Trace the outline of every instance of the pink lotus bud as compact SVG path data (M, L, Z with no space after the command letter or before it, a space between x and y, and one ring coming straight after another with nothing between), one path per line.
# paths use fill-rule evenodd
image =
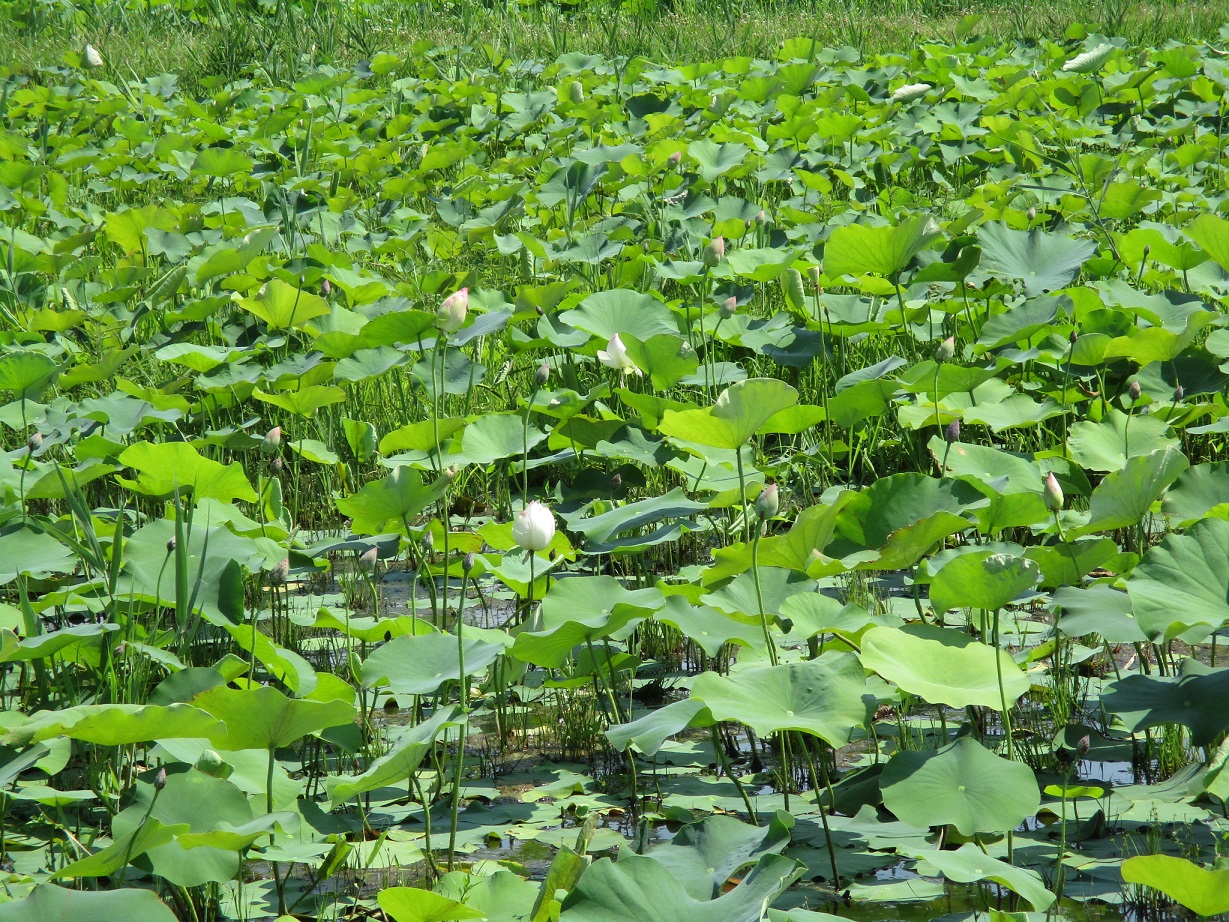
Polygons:
M262 441L260 448L262 453L269 454L273 454L277 452L280 446L282 439L282 431L280 426L275 426L267 432Z
M940 363L949 362L955 357L955 342L954 337L948 336L938 347L936 351L936 361Z
M461 288L445 299L440 305L436 313L435 325L443 333L450 334L460 330L467 316L469 288Z
M716 266L723 260L725 253L725 242L723 236L719 236L711 240L706 247L703 254L703 261L705 265L711 268Z
M1053 472L1049 472L1046 477L1045 481L1043 494L1046 506L1052 512L1059 512L1063 507L1065 499L1062 489Z
M736 313L737 307L737 299L734 295L724 301L719 311L719 315L721 319L729 319Z
M375 571L378 558L378 550L376 546L372 546L362 553L358 559L358 566L361 571L369 574Z
M779 495L778 486L774 483L769 483L764 488L755 501L755 510L760 519L767 519L776 515L779 510Z

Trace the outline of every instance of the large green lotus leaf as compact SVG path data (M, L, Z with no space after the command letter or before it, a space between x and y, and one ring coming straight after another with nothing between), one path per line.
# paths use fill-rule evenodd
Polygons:
M1070 298L1042 296L1030 298L1002 313L989 318L981 327L977 343L979 352L998 348L1007 344L1028 340L1037 333L1054 322L1061 307L1065 312L1071 308Z
M77 558L70 549L45 532L34 530L24 524L0 534L0 585L7 584L23 574L36 579L41 579L56 574L65 574L73 572L77 565Z
M103 635L121 629L119 625L108 623L87 623L59 629L53 632L24 638L17 642L13 633L7 630L0 634L0 662L23 662L59 655L66 661L80 661L87 659L94 664L98 663L97 657Z
M0 922L64 922L69 919L79 919L97 922L176 922L176 915L150 891L136 888L104 891L81 891L46 884L34 887L28 897L0 905Z
M901 821L920 828L950 824L963 836L981 833L1001 834L1012 830L1036 812L1040 804L1040 793L1034 773L1026 764L999 757L971 738L962 738L936 752L902 751L894 755L882 772L881 785L885 806Z
M453 920L485 918L485 914L458 901L429 890L407 887L391 887L380 891L377 898L380 908L395 922L447 922Z
M542 610L543 627L549 628L563 625L580 617L585 622L610 616L615 605L621 604L653 611L660 609L664 603L664 597L659 589L653 587L635 590L627 589L619 580L607 575L573 577L557 582L543 601Z
M1049 234L1038 228L1028 231L1016 231L1001 222L990 222L979 228L978 237L982 249L981 270L1005 283L1021 282L1025 294L1032 297L1064 287L1074 280L1083 264L1096 253L1096 245L1092 240Z
M1223 269L1229 273L1229 221L1215 214L1204 213L1183 227L1183 233L1201 247Z
M757 862L764 855L781 853L790 842L795 817L784 811L777 811L768 827L755 826L733 817L712 815L696 823L686 825L669 841L650 850L648 856L665 866L691 897L701 900L711 900L720 896L726 883L741 869Z
M250 173L254 165L253 160L236 147L206 147L197 154L190 169L191 175L218 178L225 178L236 175Z
M220 822L236 827L252 821L252 809L245 795L230 782L191 770L168 774L164 790L154 800L152 785L138 785L136 800L113 819L113 834L118 839L138 829L146 814L168 826L187 824L189 832L200 833L212 831ZM187 848L177 839L148 849L147 857L155 874L179 886L200 886L210 882L225 882L237 875L240 865L238 851L206 846Z
M1184 470L1177 478L1162 499L1162 511L1180 526L1185 527L1205 517L1229 518L1229 460L1199 464Z
M745 619L734 618L721 611L705 605L695 605L682 595L675 595L667 598L665 606L654 615L654 619L673 626L689 639L693 641L710 656L717 656L725 644L734 643L742 646L763 647L765 642L759 623L752 625Z
M61 868L51 875L51 879L106 877L126 867L131 860L172 841L177 834L190 831L188 825L184 823L168 826L151 817L124 836L116 836L111 844Z
M1134 618L1130 598L1127 593L1104 584L1095 584L1085 588L1069 585L1059 588L1054 594L1052 607L1062 612L1055 622L1057 630L1069 637L1080 637L1090 634L1096 634L1109 643L1142 643L1147 639Z
M814 592L815 580L795 570L761 566L759 572L759 588L757 592L755 576L751 571L743 573L718 590L707 593L701 597L703 602L749 624L761 625L759 601L763 600L763 611L771 614L779 611L785 600L796 594Z
M121 480L128 486L142 493L155 496L163 496L177 489L191 488L196 498L213 498L225 503L240 500L255 502L257 497L239 462L224 465L204 457L192 446L185 442L154 443L142 441L130 446L119 455L118 461L140 474L136 482Z
M1036 563L1025 557L1001 553L983 553L975 549L956 557L944 565L934 576L930 592L930 598L936 614L942 614L954 608L967 608L994 611L1009 605L1021 595L1034 589L1040 578L1040 569Z
M865 673L856 655L838 652L800 663L746 669L728 678L708 671L692 682L691 697L705 703L716 720L736 720L749 726L761 736L784 730L794 730L815 735L837 748L847 744L855 730L868 722L874 699L867 693Z
M1009 706L1030 689L1031 681L1006 651L994 649L953 628L945 628L934 625L907 625L899 628L873 627L863 635L862 664L905 691L918 696L930 703L962 708L970 705L983 706L997 711L1002 709L997 669L1001 663L1004 693Z
M519 457L525 453L527 447L530 451L548 436L532 424L526 433L523 415L511 413L497 413L482 416L466 425L461 437L462 456L465 462L481 465L486 465L498 460L514 456Z
M311 695L318 687L318 675L310 664L303 656L274 642L271 637L259 631L253 631L249 625L224 624L223 629L229 633L238 648L254 655L272 677L283 684L295 695L305 697Z
M1127 581L1127 588L1136 621L1146 636L1156 642L1166 642L1179 637L1189 643L1198 643L1229 622L1229 521L1217 518L1200 520L1184 534L1169 534L1157 545L1149 549Z
M357 713L352 703L340 700L316 701L288 698L276 689L267 686L240 690L221 686L200 693L192 704L222 721L224 726L206 734L219 748L236 750L251 749L274 749L289 745L308 734L329 728L353 723Z
M334 380L339 381L358 382L376 379L385 374L392 368L405 362L407 355L400 350L389 346L382 346L369 349L360 349L338 362L334 370Z
M838 538L833 540L828 553L846 559L851 566L872 569L896 569L911 566L944 537L971 526L967 513L986 504L987 498L970 483L950 479L938 480L919 473L901 473L882 478L852 498L839 517L836 531Z
M1144 885L1160 891L1184 907L1201 916L1218 916L1229 912L1229 869L1208 870L1182 858L1156 854L1130 857L1122 862L1121 871L1124 882ZM1229 242L1226 243L1226 255L1229 259Z
M410 520L439 501L445 494L449 480L442 475L427 485L417 470L405 465L397 467L382 480L367 483L358 493L335 499L338 512L352 519L351 530L354 534L367 535L385 534L390 531L406 535Z
M824 257L824 272L830 279L845 275L859 276L869 274L890 278L908 267L912 259L940 235L940 229L932 219L924 215L916 215L895 226L871 226L855 224L836 227L825 244Z
M1078 586L1082 578L1093 570L1105 564L1120 553L1120 548L1112 539L1101 537L1092 537L1050 545L1032 545L1024 552L1027 558L1037 563L1041 571L1040 586L1047 589L1056 589L1060 587Z
M1032 492L1041 493L1044 486L1043 473L1031 456L1005 451L992 446L961 442L949 443L938 437L931 437L928 447L933 456L946 464L947 471L958 477L972 477L988 485L992 485L1005 494Z
M1072 458L1084 468L1099 472L1120 471L1125 465L1129 458L1147 455L1165 448L1179 445L1175 439L1168 437L1168 425L1162 420L1147 414L1138 414L1131 417L1119 410L1112 408L1100 422L1085 420L1071 426L1068 445Z
M667 867L650 857L631 854L622 856L617 863L607 859L598 860L583 874L577 886L564 900L559 922L712 922L761 922L766 906L799 877L802 867L799 863L775 854L765 855L736 887L714 900L698 900L690 895Z
M269 538L250 538L238 536L225 527L206 528L197 518L186 541L189 587L195 594L195 605L209 621L220 625L234 623L233 594L237 567L254 572L273 567L286 556L285 549ZM168 519L160 519L138 530L125 542L123 564L117 594L171 607L176 605L173 561L168 561L167 543L175 537L175 523ZM242 601L242 580L236 584Z
M458 681L460 674L456 636L450 634L432 633L397 637L385 643L367 657L362 666L362 683L367 687L387 685L395 696L424 695L435 694L444 683ZM489 666L504 649L504 645L476 639L465 639L465 667L467 675L473 675Z
M1156 726L1178 724L1190 728L1192 743L1197 746L1207 745L1229 726L1229 709L1224 705L1229 699L1229 669L1219 669L1203 674L1191 674L1175 677L1131 675L1110 684L1101 698L1101 706L1111 713L1117 714L1126 728L1134 733Z
M584 299L578 307L561 313L559 319L570 326L589 332L600 340L598 348L605 348L607 342L615 335L627 334L643 341L665 334L678 335L679 327L674 315L664 303L654 296L629 289L611 289L593 293Z
M974 883L986 881L998 884L1028 900L1036 912L1043 912L1055 901L1055 895L1046 888L1039 873L1033 870L1018 867L990 856L975 844L967 842L954 851L928 849L909 852L910 856L925 862L949 880L960 883Z
M83 705L51 712L37 712L29 721L9 730L3 739L5 745L19 745L62 737L79 740L102 746L124 746L161 739L210 737L224 729L215 717L192 705L176 704L166 706L126 704Z
M687 152L698 163L700 175L706 183L712 183L720 176L743 163L750 151L747 146L739 143L717 143L708 138L701 138L690 143Z
M277 407L295 416L311 417L319 408L346 401L345 391L335 385L310 385L298 389L273 393L266 393L258 388L252 392L256 399Z
M510 651L512 655L523 662L546 668L556 669L562 667L576 647L600 639L615 637L626 631L653 614L654 609L631 604L607 602L601 609L575 609L580 612L590 611L595 613L585 617L568 619L545 630L519 633Z
M629 357L638 369L648 375L654 389L663 391L673 387L683 378L695 372L699 365L697 354L687 341L676 334L662 334L643 341L630 334L621 337Z
M611 549L612 539L628 532L635 532L647 525L665 521L672 524L685 521L694 528L698 528L694 521L694 517L709 506L688 499L682 488L676 488L666 494L614 507L600 514L586 517L575 514L561 513L570 531L583 533L586 538L585 553L603 553Z
M372 762L365 771L357 775L331 775L326 780L326 788L330 802L335 808L351 798L392 784L404 784L418 769L423 759L432 749L443 732L459 724L459 708L438 708L431 718L417 725L402 728L389 742L389 751Z
M397 310L385 313L373 318L363 325L359 339L359 348L375 348L402 344L421 343L423 336L434 330L435 318L434 313L416 310Z
M273 278L264 284L256 297L243 298L238 301L240 306L265 321L270 330L286 330L296 326L302 326L312 319L330 313L331 309L326 301L315 294L298 289L277 278Z
M1090 516L1087 524L1071 532L1073 536L1136 526L1170 485L1189 467L1189 461L1179 448L1170 446L1145 455L1130 458L1122 469L1109 473L1093 491L1090 503Z
M638 751L650 757L656 754L668 738L690 727L707 727L715 723L712 714L702 702L692 698L686 698L650 711L644 716L628 723L612 726L604 732L613 748L623 751L634 745Z
M10 352L0 356L0 392L11 391L17 399L35 399L52 380L58 369L56 363L46 355L40 352L22 350Z
M695 410L666 410L658 428L665 435L702 445L733 450L743 445L776 413L797 403L798 392L783 381L770 378L751 378L732 385L723 392L712 407Z
M855 491L843 490L829 504L820 503L808 507L799 513L785 534L769 536L760 540L758 550L758 562L760 566L794 570L805 573L817 562L816 553L824 550L832 538L840 513L855 495ZM753 566L754 546L749 542L733 544L713 551L715 563L704 571L702 579L707 586L744 572Z

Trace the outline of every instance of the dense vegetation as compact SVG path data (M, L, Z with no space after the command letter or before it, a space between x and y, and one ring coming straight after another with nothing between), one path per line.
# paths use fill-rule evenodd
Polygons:
M358 59L269 55L264 65L149 73L94 45L39 64L40 15L78 29L86 14L39 5L5 12L25 30L0 81L0 846L7 873L0 920L323 918L773 922L938 915L1228 913L1229 673L1216 644L1229 621L1229 220L1225 220L1229 59L1209 42L1138 44L1072 27L1060 41L1018 41L965 18L952 36L891 55L791 38L754 57L509 56L497 47L421 44ZM222 5L127 11L143 23L239 15ZM300 22L280 4L267 22Z

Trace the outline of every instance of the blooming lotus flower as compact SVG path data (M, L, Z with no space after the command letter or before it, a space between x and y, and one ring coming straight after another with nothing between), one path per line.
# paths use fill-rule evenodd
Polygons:
M464 323L468 308L468 287L458 290L444 300L437 309L435 323L436 327L445 334L450 334L459 330Z
M915 84L908 84L897 89L892 96L892 101L899 103L908 103L920 98L926 94L932 87L929 83L917 83Z
M100 53L91 44L86 44L82 53L82 65L87 70L94 70L103 66L104 62Z
M1061 510L1064 504L1064 494L1053 472L1049 472L1046 476L1043 493L1045 504L1050 511L1055 513Z
M519 548L533 552L544 550L550 545L556 530L553 515L545 505L537 501L532 501L519 512L512 524L512 538Z
M617 333L609 340L606 350L598 350L597 357L602 364L613 369L620 371L625 375L631 373L642 376L641 370L637 368L629 356L625 346L622 342L620 337Z

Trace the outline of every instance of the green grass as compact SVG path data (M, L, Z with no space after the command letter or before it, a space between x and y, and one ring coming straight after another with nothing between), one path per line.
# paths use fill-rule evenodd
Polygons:
M220 0L190 13L172 6L134 7L112 2L82 9L60 7L40 0L0 4L0 24L14 39L0 44L0 66L20 70L59 64L90 43L124 76L175 73L190 87L207 78L232 78L254 67L275 82L320 64L348 66L382 51L399 51L420 42L486 47L489 56L548 60L569 52L635 56L670 62L770 55L785 39L806 35L824 46L851 46L866 54L896 51L932 41L952 41L974 34L1035 40L1083 29L1126 38L1133 44L1162 44L1168 40L1215 43L1227 12L1217 0L1147 3L1124 0L1041 0L1026 7L984 0L959 3L946 0L847 0L829 3L680 0L676 3L590 0L566 8L553 4L414 3L386 0L364 3L308 3L271 7L241 6Z

